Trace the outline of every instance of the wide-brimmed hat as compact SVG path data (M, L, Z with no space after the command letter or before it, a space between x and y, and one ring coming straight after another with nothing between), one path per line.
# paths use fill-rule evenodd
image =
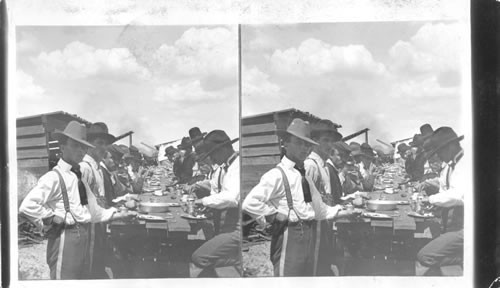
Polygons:
M335 124L331 121L327 119L322 119L312 125L312 131L311 133L314 138L319 136L322 135L327 134L331 135L334 139L334 141L339 141L344 137L337 130Z
M91 148L95 148L95 146L91 144L87 141L87 129L85 125L80 123L76 121L72 121L67 124L67 125L64 130L64 131L57 130L53 132L53 138L54 138L60 142L63 137L67 137L72 139Z
M376 157L375 151L373 149L368 143L364 143L360 145L360 151L362 152L361 155L363 155L367 157L372 158Z
M131 153L127 153L123 155L123 160L128 161L126 160L131 160L140 161L141 159L140 154L138 155Z
M424 142L427 138L428 137L424 138L421 134L415 134L412 141L408 144L412 147L418 147L422 146Z
M126 152L127 154L127 151L125 151L119 146L115 144L113 144L108 146L107 147L107 151L111 153L113 158L116 159L121 159Z
M199 160L201 161L225 145L230 145L234 143L240 139L236 138L231 140L224 130L213 130L204 137L203 142L200 146L201 153L199 156Z
M403 144L398 145L397 150L398 148L398 153L402 155L403 155L407 152L406 151L410 150L410 146L409 146L405 143L401 143Z
M178 149L176 149L172 146L167 146L169 147L166 147L164 151L165 151L164 157L165 156L173 155L177 150Z
M464 139L464 136L458 136L454 130L450 127L440 127L434 131L432 135L424 143L424 150L427 157L429 157L436 153L440 149L445 147L451 143L460 141Z
M96 138L100 138L104 139L107 143L108 145L113 143L116 139L116 137L110 134L109 133L108 128L106 124L102 122L97 122L93 124L88 128L87 136L89 140L90 141L91 141Z
M425 124L423 124L420 128L420 132L422 136L432 135L432 134L434 131L431 125L427 123Z
M311 130L310 125L308 121L305 121L299 118L294 118L286 130L277 130L277 134L282 137L286 134L292 135L311 144L315 145L319 145L318 143L311 139Z
M338 141L334 143L333 146L339 153L343 153L348 155L349 154L352 152L352 148L344 142L342 141Z
M194 127L190 129L189 130L189 137L192 143L194 144L200 142L207 134L207 132L201 132L201 131L198 127Z
M180 144L176 147L179 149L183 149L184 150L188 148L192 147L192 143L189 137L183 137Z

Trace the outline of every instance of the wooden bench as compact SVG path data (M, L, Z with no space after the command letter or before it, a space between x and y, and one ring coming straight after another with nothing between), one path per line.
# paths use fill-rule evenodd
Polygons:
M222 278L239 278L241 277L240 273L236 267L234 266L228 266L224 267L219 267L215 268L215 271L217 275L217 277Z
M448 266L444 266L440 267L441 272L442 276L463 276L463 268L459 265L452 265Z

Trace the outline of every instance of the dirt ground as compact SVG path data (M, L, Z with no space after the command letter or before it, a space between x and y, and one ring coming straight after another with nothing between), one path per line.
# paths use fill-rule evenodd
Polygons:
M250 246L248 251L242 253L244 274L244 277L268 277L273 276L273 267L270 261L269 255L270 251L270 241L266 241L256 245Z
M35 244L19 248L19 280L33 280L50 279L50 274L48 265L46 263L46 252L47 240L45 240L39 244Z

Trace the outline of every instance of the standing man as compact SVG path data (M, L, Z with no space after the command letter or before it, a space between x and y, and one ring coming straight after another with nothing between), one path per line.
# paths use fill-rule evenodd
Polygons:
M419 276L425 275L430 269L437 269L442 266L453 265L461 265L463 262L463 226L464 186L457 184L468 176L457 165L463 156L464 152L460 145L459 141L463 140L463 136L458 137L451 127L441 127L434 131L431 137L424 144L424 148L428 156L436 154L443 162L447 163L446 176L446 187L440 187L439 193L429 196L427 200L430 204L443 208L442 213L443 234L434 239L421 249L417 255L416 270L416 275ZM449 215L452 217L448 222Z
M98 200L98 204L104 208L109 207L106 200L103 171L101 168L100 162L105 158L107 152L106 147L115 141L115 137L108 133L108 128L106 123L98 122L91 125L88 130L87 135L88 140L94 147L89 149L80 164L80 169L82 173L82 181L88 184L90 190ZM105 271L106 259L106 223L98 223L96 224L91 224L90 246L91 256L90 260L91 266L91 276L95 279L106 279L108 276Z
M280 131L286 152L281 161L277 166L264 174L259 182L249 193L243 202L242 208L252 216L260 225L264 226L268 224L272 224L271 261L274 265L274 276L312 276L316 274L314 270L316 261L315 256L323 251L316 252L316 234L317 220L330 219L349 216L353 213L341 210L339 206L329 207L323 201L313 182L306 174L304 167L304 161L309 154L313 145L318 144L310 138L309 123L300 119L294 119L289 126L286 131Z
M21 204L20 212L27 216L37 227L44 227L48 238L47 249L47 263L50 267L50 279L86 279L90 277L89 229L90 223L104 222L115 219L126 219L132 217L133 213L123 212L117 212L115 208L104 209L98 205L95 197L87 183L81 180L81 172L78 165L82 160L88 148L95 148L87 140L86 126L75 121L71 121L62 132L57 130L53 136L58 140L62 154L61 158L53 169L42 176L35 187L31 190Z
M339 177L331 162L330 157L334 143L342 139L342 136L330 120L321 120L314 124L311 134L311 139L319 144L312 147L312 151L303 163L306 170L306 175L310 177L315 187L321 195L322 201L328 205L333 206L340 203L340 199L342 191ZM322 251L323 253L314 256L317 260L316 264L316 276L334 276L330 267L333 263L333 222L328 220L320 220L316 230L316 242L317 252Z
M240 254L241 248L241 230L239 205L240 195L240 166L238 153L234 151L232 144L238 140L238 138L231 140L225 132L221 130L214 130L207 134L203 141L202 148L205 152L203 157L210 157L212 162L220 166L216 184L212 181L211 191L211 195L195 201L196 204L211 208L215 210L214 221L216 236L206 242L195 251L192 256L192 276L205 277L213 277L215 274L214 268L226 266L241 266L241 260Z

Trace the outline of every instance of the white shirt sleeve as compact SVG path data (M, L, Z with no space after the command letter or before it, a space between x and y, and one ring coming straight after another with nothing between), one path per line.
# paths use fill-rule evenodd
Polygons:
M312 199L312 206L315 213L315 219L319 220L330 219L334 219L342 208L340 205L330 206L324 203L319 192L314 185L313 181L309 177L305 177L309 183Z
M247 212L256 219L258 223L262 225L266 223L265 216L271 215L277 212L276 208L268 203L270 199L274 198L275 195L279 188L282 184L282 180L281 173L276 169L271 169L262 176L259 182L248 194L244 200L242 204L242 209Z
M463 181L470 179L467 175L463 175L463 169L458 165L452 173L450 181L450 186L448 190L441 189L439 193L429 196L429 202L434 205L442 207L463 206L464 204L464 194L463 187L466 187Z
M202 203L203 205L211 208L222 209L233 207L238 207L239 203L240 194L239 167L239 163L234 163L235 167L229 167L227 173L223 177L221 185L221 191L218 193L214 193L209 196L202 198Z
M89 186L84 182L83 182L87 191L88 204L87 206L89 210L91 217L91 222L93 223L106 222L110 220L112 216L117 210L113 207L106 209L103 208L99 205L98 204L94 194L91 192Z
M19 208L19 212L23 214L29 218L35 225L39 227L43 227L42 219L50 217L55 215L53 210L46 206L49 201L54 200L54 195L56 192L58 179L55 172L49 172L44 175L40 178L38 182L26 196L23 200ZM63 217L65 215L57 215Z

